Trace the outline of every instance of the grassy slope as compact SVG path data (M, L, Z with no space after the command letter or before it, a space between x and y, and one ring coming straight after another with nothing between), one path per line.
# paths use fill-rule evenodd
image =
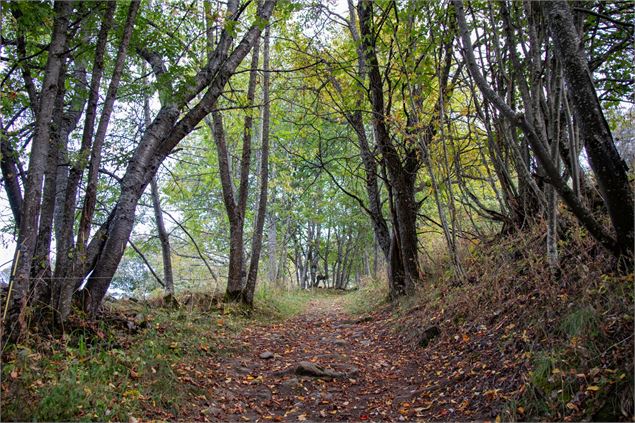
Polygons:
M509 372L509 376L498 374L491 376L503 381L507 378L518 386L513 395L498 399L503 405L492 413L504 420L631 420L633 416L633 275L611 274L612 262L582 233L571 234L567 242L560 245L562 253L560 269L555 275L548 270L544 256L544 240L542 227L521 236L498 240L488 245L474 245L463 255L467 275L464 282L458 283L451 278L447 261L426 265L426 280L416 297L402 301L394 307L395 328L417 348L418 337L422 330L433 325L441 328L441 335L426 348L433 349L455 342L457 355L460 351L487 350L490 355L476 359L507 363L494 373ZM349 297L349 311L357 313L370 312L377 309L386 297L385 282L372 282ZM494 339L494 345L483 349L485 339Z

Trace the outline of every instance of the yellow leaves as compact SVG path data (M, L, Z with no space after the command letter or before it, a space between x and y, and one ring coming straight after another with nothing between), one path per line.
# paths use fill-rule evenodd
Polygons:
M599 386L595 385L588 385L586 388L587 391L596 392L601 390L601 388Z
M261 375L257 377L254 377L254 376L250 374L246 376L245 380L240 383L245 384L258 384L263 383L263 376Z
M497 389L488 390L483 393L484 396L491 400L498 398L500 395L500 393L501 389Z
M527 330L523 330L523 332L521 336L522 341L528 343L530 341L529 337L527 333Z
M124 398L129 398L134 399L139 398L141 397L141 393L136 389L129 389L124 392L123 395Z

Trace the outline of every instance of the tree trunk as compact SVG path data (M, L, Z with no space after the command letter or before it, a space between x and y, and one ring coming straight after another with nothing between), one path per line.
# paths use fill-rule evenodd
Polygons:
M47 163L44 178L44 182L40 213L38 233L31 271L31 275L33 279L31 283L35 285L33 291L39 291L44 282L43 278L51 275L50 260L49 255L52 235L55 199L55 193L60 144L61 142L64 107L64 97L66 93L65 85L66 77L66 67L63 62L58 81L58 91L54 106L53 119L51 123ZM45 300L46 295L40 297ZM69 46L67 41L65 49Z
M163 281L166 294L170 295L174 295L174 283L173 276L169 235L165 227L160 201L158 185L155 177L153 177L151 181L151 192L156 225L161 245L164 277Z
M85 197L79 225L76 247L82 253L87 245L96 204L97 198L97 187L102 150L113 109L115 100L127 55L128 46L131 39L138 11L140 4L140 0L132 0L129 6L127 17L121 42L118 50L113 72L104 103L102 113L92 146Z
M253 120L251 108L254 102L257 80L257 70L259 59L259 40L256 39L252 52L251 68L247 94L247 108L244 121L241 162L239 167L240 173L240 183L238 193L238 199L235 198L235 191L229 159L229 151L226 141L221 112L213 112L213 132L216 143L219 162L219 169L225 207L230 223L230 252L226 298L230 300L239 299L243 288L244 272L244 242L243 238L246 207L248 196L250 162L251 164L251 147Z
M83 127L82 138L78 157L72 165L65 182L63 193L58 193L59 197L57 207L61 207L56 216L56 248L57 252L54 275L51 291L51 305L56 314L56 318L58 322L64 321L70 312L70 300L77 281L75 267L76 262L80 268L84 259L76 254L73 237L78 190L90 153L99 98L99 91L103 74L108 35L112 25L116 4L112 2L107 4L103 15L95 49L95 55L91 73L90 87Z
M268 279L271 284L277 283L279 277L278 274L277 259L278 261L277 250L277 218L275 214L271 212L267 214L269 218L268 239Z
M420 277L418 258L418 245L416 229L417 206L415 200L415 188L416 170L415 161L417 155L416 151L409 151L402 166L402 160L391 138L385 121L383 91L383 85L375 49L375 35L373 31L373 21L372 2L368 0L361 0L358 6L358 12L369 78L371 102L373 107L373 125L393 191L395 215L394 213L393 231L398 230L398 236L393 236L391 267L396 269L397 263L393 259L400 256L403 267L403 280L392 280L393 296L410 295ZM398 254L393 250L398 247ZM396 240L399 245L393 245Z
M270 100L269 96L270 80L269 68L270 64L270 25L265 28L263 55L263 101L261 159L260 192L256 221L253 235L249 270L246 285L242 295L244 301L247 305L252 306L256 283L261 250L265 217L267 208L268 188L269 151L270 119Z
M48 56L35 126L35 133L33 138L24 198L22 206L16 251L14 258L14 266L15 272L11 280L12 288L12 298L7 298L11 305L9 310L8 321L4 322L4 330L3 336L12 341L17 341L24 334L27 325L26 312L30 282L31 265L37 241L38 222L44 177L49 150L50 136L50 125L53 114L58 87L59 78L63 63L64 48L66 44L70 13L72 4L64 1L57 1L54 6L55 16L53 33L48 51Z
M18 153L14 150L10 144L6 134L2 133L0 141L0 166L4 183L5 191L13 214L16 227L20 227L21 221L20 217L23 203L22 190L19 183L19 170L17 165Z

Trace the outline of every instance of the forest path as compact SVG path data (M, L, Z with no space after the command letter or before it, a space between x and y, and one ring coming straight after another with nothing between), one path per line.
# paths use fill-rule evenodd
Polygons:
M491 406L481 392L487 390L488 383L467 377L461 368L467 365L462 351L459 355L455 343L437 342L425 349L413 345L395 332L390 310L379 310L362 320L345 314L345 296L313 299L302 314L282 322L248 326L228 342L227 356L220 359L208 358L188 365L185 370L189 376L180 379L199 388L199 394L183 405L177 416L178 420L243 421L358 421L467 420L491 418ZM305 374L321 370L335 377L314 377ZM467 366L481 363L469 360Z

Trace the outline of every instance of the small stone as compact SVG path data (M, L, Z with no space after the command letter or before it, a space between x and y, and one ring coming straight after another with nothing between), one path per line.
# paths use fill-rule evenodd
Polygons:
M263 352L258 356L262 359L270 359L274 358L274 353L273 353L269 351L264 351L266 352Z
M333 343L336 345L343 346L348 344L349 343L345 340L341 339L336 339Z
M303 389L299 379L295 378L291 378L286 380L279 385L279 393L286 395L290 395Z
M304 376L320 378L337 378L346 376L346 373L339 372L323 368L323 367L311 362L305 361L300 361L295 369L295 374L300 376Z

